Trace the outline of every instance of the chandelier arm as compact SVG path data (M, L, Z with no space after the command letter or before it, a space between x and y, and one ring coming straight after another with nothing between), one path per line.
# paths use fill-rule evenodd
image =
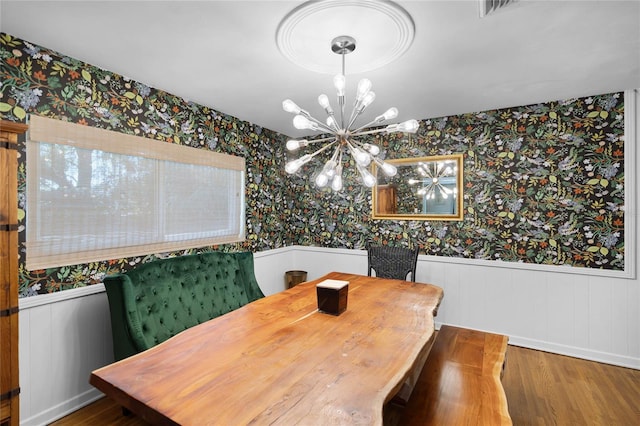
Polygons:
M339 152L341 156L341 147L339 144L334 151L334 153L332 155L331 159L335 161L337 160Z
M356 143L358 142L352 141L349 139L345 139L346 146L347 146L349 150L353 152L354 148L355 150L354 143L358 144Z
M321 121L312 116L308 116L307 118L320 126L322 129L334 134L335 134L336 131Z
M351 133L355 135L361 133L358 133L374 125L379 124L385 121L386 120L382 115L368 123L352 131ZM386 128L381 129L386 131Z
M358 112L355 107L352 111L348 125L344 128L349 129L353 125L356 120L360 115L363 110L362 110Z
M431 183L421 188L420 192L421 191L423 191L423 195L426 197L430 195L431 193L435 193L434 185Z
M355 106L354 104L352 111L351 109L351 115L349 116L349 120L347 125L345 126L343 122L343 128L345 129L349 129L355 120L357 116L355 118L354 116L356 113L357 102Z
M367 106L363 104L364 103L360 100L361 101L357 101L355 105L350 118L349 125L345 128L351 128L351 127L355 122L360 115L366 110ZM360 129L361 129L375 123L375 119L374 121L364 126L360 127Z
M442 174L444 169L443 165L439 162L436 162L435 167L436 177L438 178L442 177Z
M357 136L374 134L386 132L388 130L385 128L379 128L377 129L376 129L361 131L352 132L351 135L353 136ZM367 127L366 125L365 128Z
M428 192L432 185L433 184L428 184L424 186L417 192L422 191L425 193Z
M338 101L340 108L340 126L345 129L344 123L345 103L345 97L343 94L342 96L338 95Z
M352 134L356 135L361 134L358 132L360 132L380 122L376 120L374 120L352 131Z
M308 139L307 144L312 144L316 143L325 142L333 139L335 142L336 138L335 136L329 136L331 137L327 137L313 140L309 140Z
M339 132L338 124L335 117L335 113L331 110L332 111L327 111L327 116L328 120L330 118L331 125L327 124L333 133L335 133Z
M347 146L356 163L364 167L368 166L375 157L358 142L350 140L345 140Z
M345 140L346 145L352 156L356 162L357 164L356 153L357 153L356 148L350 140Z
M360 141L353 139L349 139L349 143L354 147L356 147L362 149L366 151L364 147L364 143Z
M427 166L422 169L425 171L427 177L433 180L435 177L432 172L430 168Z
M334 141L327 144L317 150L311 154L309 154L311 158L312 158L319 154L323 152L333 145L339 140L337 139L334 140Z
M446 187L439 182L438 181L438 186L441 192L446 194L448 195L453 193L454 192L450 189Z

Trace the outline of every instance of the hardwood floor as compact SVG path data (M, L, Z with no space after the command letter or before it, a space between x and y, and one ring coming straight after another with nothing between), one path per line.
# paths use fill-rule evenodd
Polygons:
M63 426L81 425L104 426L145 426L150 424L132 414L127 416L123 415L121 407L117 405L111 400L105 397L55 422L50 425Z
M507 353L507 362L503 382L508 402L510 415L514 425L640 425L640 371L527 349L510 346Z
M509 346L507 353L507 360L503 381L509 407L509 412L514 425L566 425L621 426L640 425L640 371L517 347ZM148 424L134 415L127 417L122 415L121 408L106 398L104 398L52 424L56 426L84 425L101 426L144 426Z

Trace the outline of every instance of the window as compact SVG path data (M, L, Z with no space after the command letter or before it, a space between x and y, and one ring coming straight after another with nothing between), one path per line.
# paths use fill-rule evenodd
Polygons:
M26 265L29 270L149 254L244 240L244 175L245 163L243 158L168 143L31 115L27 151L27 216Z

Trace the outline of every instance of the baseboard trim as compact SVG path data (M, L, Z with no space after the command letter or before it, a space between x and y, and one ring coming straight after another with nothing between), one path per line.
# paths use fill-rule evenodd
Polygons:
M96 389L90 389L83 393L45 410L27 419L20 419L20 426L44 426L49 424L54 421L58 420L75 411L105 396Z

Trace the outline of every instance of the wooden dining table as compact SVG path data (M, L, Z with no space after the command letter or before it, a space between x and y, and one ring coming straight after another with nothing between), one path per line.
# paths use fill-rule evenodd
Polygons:
M191 328L146 351L91 372L90 383L122 406L153 424L188 425L238 425L257 424L314 425L383 424L383 405L396 395L430 347L434 333L434 317L443 295L443 290L435 285L333 272L319 278L258 300L234 311ZM349 281L347 309L339 315L331 315L317 310L316 284L328 279Z

